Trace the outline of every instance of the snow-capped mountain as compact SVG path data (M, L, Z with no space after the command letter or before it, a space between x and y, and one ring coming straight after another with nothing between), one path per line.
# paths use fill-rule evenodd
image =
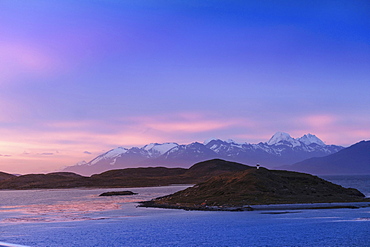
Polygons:
M287 133L281 132L276 132L267 143L269 145L289 145L292 147L300 146L301 144L301 142L300 141L293 138Z
M156 143L153 143L146 145L142 148L147 151L151 158L158 157L161 155L162 155L171 149L175 147L180 146L176 143L166 143L160 144Z
M108 160L109 163L110 161L110 164L114 164L116 160L116 158L121 156L122 154L127 153L128 149L121 147L117 147L119 148L113 149L97 157L88 163L87 165L94 165L101 161ZM81 165L80 163L79 165Z
M310 134L307 134L305 135L300 138L298 138L298 142L299 141L307 145L313 144L314 143L321 146L325 146L325 143L319 139L319 138L314 135Z
M279 166L292 164L309 158L325 156L340 151L344 147L332 145L327 145L317 137L311 134L307 134L299 138L293 138L289 134L282 132L277 132L266 142L261 142L257 144L241 143L237 143L232 140L209 139L203 143L194 142L187 145L180 145L176 143L151 143L140 148L136 147L128 148L118 147L98 156L89 162L81 163L68 167L63 170L89 175L107 170L134 167L155 166L178 167L189 167L197 162L215 158L219 158L251 165L258 163L269 168Z
M163 155L157 158L155 162L167 166L173 166L175 163L178 166L189 167L189 165L202 161L207 160L213 157L217 157L217 154L202 144L197 142L186 145L179 145L171 149Z
M279 164L291 164L297 162L296 160L303 160L309 157L320 157L337 152L343 148L343 147L332 145L325 145L320 139L313 135L309 134L297 139L293 138L288 133L278 132L272 136L269 141L263 143L253 144L246 143L242 144L233 142L214 139L210 141L206 142L206 146L213 151L220 157L233 161L244 163L252 165L258 163L260 163L268 167L272 167L279 166Z

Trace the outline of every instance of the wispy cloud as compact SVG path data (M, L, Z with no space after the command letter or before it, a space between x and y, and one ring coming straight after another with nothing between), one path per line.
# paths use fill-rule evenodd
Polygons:
M307 13L306 6L275 5L276 9L292 16L299 10L303 19L290 18L289 28L285 26L287 19L277 16L269 18L268 4L255 5L245 1L240 5L210 4L215 6L171 3L153 5L144 1L111 1L107 3L92 4L87 1L41 1L37 6L19 1L5 1L2 5L0 36L0 151L0 168L41 170L73 164L118 146L138 146L153 142L175 141L183 144L210 138L231 139L240 142L256 142L268 140L275 131L285 131L295 137L311 132L328 143L348 145L360 139L369 138L370 117L368 92L370 91L368 62L369 52L365 43L359 44L358 40L367 40L368 32L361 21L368 13L351 5L345 18L335 18L342 14L339 9L312 7ZM304 21L312 17L312 13L319 15L317 21L308 23ZM273 32L278 39L268 39ZM241 9L250 14L238 15ZM247 29L243 23L251 23ZM322 25L334 22L338 25Z
M27 159L32 160L42 159L44 163L49 161L49 165L54 167L70 165L88 157L93 158L93 154L98 154L118 146L141 146L153 142L162 142L173 141L183 143L187 143L193 141L196 136L202 136L206 139L215 134L213 133L222 130L227 130L228 128L243 127L246 121L240 119L228 120L226 121L221 118L214 117L210 117L206 114L196 113L197 114L183 113L176 115L165 115L125 118L102 121L93 120L73 121L60 121L40 123L36 126L31 126L23 125L12 128L0 128L0 134L2 137L0 144L0 151L6 152L13 155L15 159L20 159L24 161Z
M40 155L50 156L55 154L53 153L40 153Z
M131 147L144 145L153 142L165 142L172 141L184 144L196 141L201 141L213 137L224 139L230 138L240 142L257 143L261 141L266 141L277 131L287 131L294 137L299 137L307 133L313 133L329 144L338 144L342 145L354 143L364 136L370 136L370 132L366 126L358 126L358 128L349 128L344 118L331 114L304 115L290 118L289 121L268 121L260 119L236 118L224 118L216 114L202 113L186 113L166 114L110 119L104 121L100 120L66 121L52 121L38 124L37 128L33 126L17 126L13 129L0 127L0 134L3 138L0 142L0 151L4 154L0 157L12 162L6 164L33 164L33 169L39 168L45 170L51 170L74 164L84 159L92 159L96 155L119 146Z
M166 132L189 132L194 133L210 131L224 128L230 126L230 125L231 124L214 121L191 121L187 122L168 122L170 123L157 122L145 123L144 125L148 127L157 131Z
M11 157L13 155L9 155L5 154L6 155L0 154L0 156L5 157Z
M147 116L142 117L132 118L138 126L155 131L169 133L169 132L176 133L201 133L224 129L229 128L235 126L242 126L249 125L250 127L252 121L248 121L240 119L236 119L232 118L226 119L219 116L214 116L210 114L199 113L190 113L186 112L172 115L163 115L147 117Z
M331 126L334 124L338 121L338 117L337 117L332 114L320 114L318 115L310 115L306 116L301 119L301 124L303 124L307 126L312 129L325 129L329 127L327 126Z

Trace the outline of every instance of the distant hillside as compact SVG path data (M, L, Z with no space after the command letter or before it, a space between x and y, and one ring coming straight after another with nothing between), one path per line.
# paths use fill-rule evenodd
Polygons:
M163 186L173 184L194 184L206 180L213 176L223 174L230 172L240 171L252 168L241 164L215 159L195 164L188 169L182 168L149 167L147 168L132 168L112 170L86 177L73 173L67 172L63 172L44 174L30 174L19 176L13 176L0 181L0 189L29 189L64 188L87 187L136 187Z
M0 172L0 181L3 180L8 179L13 177L17 177L14 175L2 172Z
M343 202L360 202L364 201L364 195L356 189L348 189L308 174L294 172L275 170L270 170L263 168L258 169L254 168L243 171L225 174L213 177L206 181L184 190L173 194L142 203L142 206L155 207L193 209L197 210L218 209L233 207L239 207L251 205L272 204L320 203Z
M338 152L324 157L320 157L312 158L293 164L293 165L281 167L283 169L305 172L313 174L328 175L326 174L335 175L357 175L370 174L370 141L362 141L355 144Z
M66 172L56 172L58 173L40 174L29 174L18 176L11 177L0 181L0 189L36 189L63 188L67 188L82 187L86 186L88 178L77 174Z

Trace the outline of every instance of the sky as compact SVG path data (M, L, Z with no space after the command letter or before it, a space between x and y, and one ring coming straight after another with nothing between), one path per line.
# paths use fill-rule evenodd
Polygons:
M55 171L83 160L89 161L98 155L113 148L139 146L151 143L174 142L184 144L214 138L251 143L266 142L276 131L283 131L296 138L308 133L314 134L326 143L347 146L370 138L370 2L366 0L307 1L189 0L78 0L0 0L0 171L14 173L34 173Z

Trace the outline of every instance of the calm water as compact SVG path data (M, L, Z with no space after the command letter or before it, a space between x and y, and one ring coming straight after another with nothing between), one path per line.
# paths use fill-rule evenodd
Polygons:
M136 208L137 201L144 200L163 195L185 188L187 186L170 186L168 187L140 188L132 188L138 195L123 197L98 197L99 194L111 190L101 189L39 190L27 191L0 191L0 242L5 242L30 246L370 246L370 208L350 209L302 210L274 211L230 212L204 212L148 208ZM341 184L346 187L354 187L360 189L365 195L370 195L370 176L331 176L324 178L333 182Z
M344 187L349 188L347 187L355 188L361 191L365 196L370 197L370 175L360 175L348 176L342 175L339 175L335 176L323 176L321 177L331 182L342 185Z

